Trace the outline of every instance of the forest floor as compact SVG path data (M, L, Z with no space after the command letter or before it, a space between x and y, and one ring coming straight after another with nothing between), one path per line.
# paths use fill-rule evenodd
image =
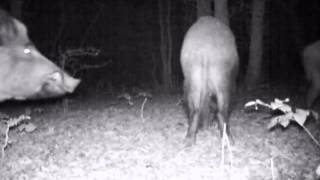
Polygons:
M241 180L270 180L274 177L278 180L316 180L315 170L320 163L320 150L303 129L293 123L286 129L278 127L268 131L267 126L270 120L270 112L262 110L258 111L245 111L244 104L250 100L260 99L270 102L274 99L275 90L262 88L246 95L239 95L235 98L234 109L231 115L231 129L236 143L231 146L231 152L225 149L225 161L222 165L222 154L221 141L216 123L207 130L198 131L196 146L185 147L184 140L187 128L187 118L180 101L181 95L155 95L146 101L142 110L144 98L140 97L133 98L131 106L126 100L120 100L115 96L102 96L64 101L60 101L14 104L16 103L6 103L0 107L1 111L12 116L18 116L26 111L31 112L31 123L37 127L33 132L22 131L17 128L11 128L8 135L10 144L6 148L0 166L0 180L121 180L216 180L232 179ZM316 138L320 141L320 122L310 119L306 126ZM294 96L290 102L301 101L302 97ZM277 98L285 98L286 90ZM3 144L3 132L0 140Z

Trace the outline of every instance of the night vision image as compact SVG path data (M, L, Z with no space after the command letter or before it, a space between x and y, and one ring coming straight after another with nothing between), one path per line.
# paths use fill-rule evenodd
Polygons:
M316 0L117 0L110 1L99 0L1 0L0 8L0 180L247 180L320 180L320 1Z

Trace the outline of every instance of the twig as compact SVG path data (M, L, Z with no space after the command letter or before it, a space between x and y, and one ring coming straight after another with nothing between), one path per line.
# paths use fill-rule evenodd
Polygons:
M78 72L80 70L95 69L100 68L106 66L112 62L112 60L109 61L102 64L92 65L88 65L84 64L80 67L79 68Z
M224 139L225 133L224 128L223 130L223 134L221 148L221 162L220 167L221 167L223 171L224 168L223 167L225 163L224 161L225 159L224 151L225 143Z
M9 136L8 135L10 127L7 123L7 125L5 133L5 138L4 145L2 147L2 160L4 158L5 154L4 149L5 151L5 149L8 144L8 140Z
M144 111L144 106L147 101L148 98L146 96L142 104L140 112L140 116L142 120L144 120L143 109Z
M320 145L319 141L317 141L313 135L311 133L306 127L302 125L301 127L304 129L314 142L320 147Z
M270 163L272 176L272 180L275 180L276 179L274 171L274 164L273 159L271 156Z
M82 56L86 55L91 56L98 56L100 54L100 50L93 47L90 47L86 48L80 48L72 49L68 49L62 54L68 57Z
M226 125L224 122L223 129L222 144L221 151L222 149L221 156L221 167L224 167L225 163L225 155L224 153L225 149L225 145L227 145L228 152L230 163L230 168L232 171L233 167L233 159L231 147L229 138L226 132Z

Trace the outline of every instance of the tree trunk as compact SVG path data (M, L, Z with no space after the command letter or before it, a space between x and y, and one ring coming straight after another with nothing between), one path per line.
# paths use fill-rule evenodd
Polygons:
M303 25L297 14L295 10L294 10L297 5L298 5L298 1L296 0L290 0L289 7L289 21L290 25L293 29L292 30L292 38L295 45L294 47L295 47L297 52L301 52L302 51L305 44L303 40L304 35L303 28L302 30Z
M229 25L228 4L228 0L214 0L214 13L215 17L216 17L227 25Z
M172 45L171 24L171 0L166 0L167 4L163 3L163 0L158 0L159 15L160 35L160 56L162 64L162 84L165 91L168 92L173 88L172 65ZM166 9L163 9L164 5L168 5ZM165 18L164 16L165 13Z
M211 0L197 0L197 14L198 18L202 16L208 16L212 15L211 4Z
M16 18L22 21L23 20L22 17L22 12L23 0L10 0L10 2L11 14Z
M251 88L257 85L261 79L261 68L263 56L263 24L264 12L265 0L253 0L252 11L251 27L250 44L249 60L247 69L246 80L246 88L251 87Z
M289 53L290 55L289 49L290 45L289 38L288 39L290 29L288 28L292 28L287 24L283 24L278 27L278 32L276 33L279 33L278 39L276 40L278 45L277 44L279 50L278 53L279 69L277 68L278 69L276 74L274 75L282 78L276 78L279 80L284 80L289 78L290 74L290 69L293 67L289 66L288 67L289 57ZM286 23L284 19L288 18L285 14L281 17L279 17L280 21Z
M172 59L173 61L172 50L172 39L171 22L171 0L168 0L168 4L166 20L166 24L167 28L166 27L167 39L167 64L166 62L167 70L166 76L167 82L166 80L167 87L167 91L172 89L173 87L173 77L172 68L173 64Z
M65 14L65 3L64 1L60 1L59 4L59 11L58 24L59 28L55 35L55 36L53 39L52 37L53 41L51 48L51 51L50 51L52 58L54 55L59 49L60 51L59 43L62 39L63 35L63 33L65 30L66 19Z

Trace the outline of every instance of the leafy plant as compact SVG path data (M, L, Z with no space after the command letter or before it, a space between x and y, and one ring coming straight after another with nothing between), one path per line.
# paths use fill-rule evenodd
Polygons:
M272 102L268 104L258 99L254 101L250 101L245 104L245 108L254 107L257 111L259 106L267 107L273 111L280 111L281 113L282 114L271 118L270 122L268 125L268 129L270 129L274 128L278 124L285 128L291 123L289 122L295 122L305 130L305 131L318 146L320 147L320 145L319 141L315 139L315 138L308 129L304 126L308 116L312 114L313 116L317 118L319 116L316 112L308 110L297 108L293 109L290 105L286 104L290 101L288 97L284 100L282 100L275 98L274 102Z
M143 91L139 91L135 96L132 96L128 93L124 93L120 94L117 98L119 100L123 99L127 101L128 103L128 105L132 106L134 105L133 100L134 98L138 98L140 97L144 98L144 100L141 106L140 112L140 116L144 121L144 117L143 113L145 104L147 101L147 100L152 98L152 94L148 92Z
M35 130L36 128L37 127L33 124L32 123L28 124L22 124L23 121L29 120L32 118L28 115L23 114L18 117L14 118L7 116L9 115L3 115L2 113L1 117L1 121L2 119L0 126L1 131L0 131L2 136L3 133L4 137L4 141L2 145L1 144L2 158L3 159L5 154L4 151L8 144L9 140L9 132L10 128L17 126L21 124L23 126L19 126L19 130L22 131L31 132Z

